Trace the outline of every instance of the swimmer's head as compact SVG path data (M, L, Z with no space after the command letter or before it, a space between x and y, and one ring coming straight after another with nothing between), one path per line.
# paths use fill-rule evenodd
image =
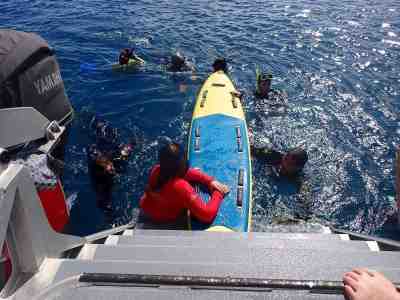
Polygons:
M175 65L176 66L180 66L184 65L185 61L185 57L179 52L177 52L171 56L171 64Z
M217 58L214 62L212 66L213 66L213 68L214 72L221 71L227 73L227 63L225 59L226 58Z
M104 155L100 155L96 158L95 163L95 164L99 167L103 169L103 172L109 175L115 175L116 172L115 169L114 165L111 159Z
M120 149L120 159L125 161L128 160L129 157L133 150L133 145L129 144L125 144L127 145L123 145Z
M119 63L122 65L127 64L129 62L130 50L127 48L123 49L122 49L119 56Z
M264 73L260 75L257 81L257 91L259 95L263 97L267 97L271 87L272 76L273 75Z
M308 160L308 155L307 153L304 149L300 148L295 148L283 156L281 163L281 171L284 175L291 176L295 176L299 174L303 169L305 165Z

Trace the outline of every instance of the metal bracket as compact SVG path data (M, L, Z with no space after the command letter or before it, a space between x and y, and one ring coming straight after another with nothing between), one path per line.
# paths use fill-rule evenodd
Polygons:
M56 146L65 130L65 126L60 126L57 121L53 121L49 123L49 124L46 128L45 132L46 138L48 142L44 145L40 146L38 150L46 154L50 153L52 149Z

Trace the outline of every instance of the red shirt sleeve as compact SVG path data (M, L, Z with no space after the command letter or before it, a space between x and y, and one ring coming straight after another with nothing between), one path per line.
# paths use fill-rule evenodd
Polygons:
M185 207L200 221L206 223L211 223L217 215L219 208L223 199L223 194L216 190L212 193L211 197L207 203L205 203L188 182L184 180L180 180L177 184L177 189L178 197L182 200Z
M209 187L210 183L214 180L214 178L201 171L198 169L193 168L189 168L186 174L184 179L191 182L195 182L200 183L208 187Z

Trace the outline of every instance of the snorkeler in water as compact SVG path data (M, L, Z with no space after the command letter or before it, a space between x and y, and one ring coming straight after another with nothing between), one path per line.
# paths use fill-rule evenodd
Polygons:
M256 71L256 89L254 93L256 99L263 100L269 100L268 102L271 104L282 105L286 105L288 100L288 96L287 96L286 92L280 90L272 89L271 87L273 78L272 74L262 73L258 68Z
M251 152L253 156L264 161L275 169L279 175L284 176L288 178L294 179L300 175L305 165L308 160L308 156L307 152L303 149L299 147L291 150L286 153L282 153L273 149L267 147L261 148L251 147Z
M195 70L193 64L188 61L186 57L179 52L177 52L172 55L168 64L167 65L167 71L176 73L177 72L190 72L190 71L194 72Z
M87 154L88 158L88 163L89 173L96 191L97 201L98 207L106 211L111 211L111 203L112 189L114 182L114 177L118 174L124 172L128 161L137 143L136 137L129 143L122 143L117 130L111 126L108 122L95 117L93 117L90 123L90 130L94 133L95 143L89 146Z
M131 59L137 60L139 61L141 60L136 54L133 48L124 48L126 49L122 49L119 56L119 64L122 65L127 65Z

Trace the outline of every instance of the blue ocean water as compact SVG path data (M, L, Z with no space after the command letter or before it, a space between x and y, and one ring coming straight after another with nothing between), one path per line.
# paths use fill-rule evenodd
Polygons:
M71 212L72 232L80 234L92 233L115 224L123 224L131 219L146 182L149 170L157 158L157 139L161 136L168 136L185 143L196 93L217 55L229 58L230 73L238 88L245 93L244 103L248 124L257 145L272 144L282 151L303 144L309 154L303 186L298 188L289 183L278 181L261 162L253 161L254 189L253 230L262 230L268 224L294 218L309 219L360 232L396 237L396 233L388 221L394 205L394 176L393 165L400 132L400 2L395 0L313 1L309 0L261 1L165 1L76 0L62 1L40 0L2 0L0 4L0 27L38 32L55 48L69 96L77 112L69 142L64 190L75 198ZM87 169L86 149L91 140L86 117L88 113L97 114L121 130L123 140L139 130L144 139L129 164L127 172L118 178L113 197L114 216L110 219L97 208ZM273 87L288 92L289 100L287 108L257 107L253 96L256 65L274 75ZM118 73L110 71L109 63L115 61L120 48L133 46L148 63L138 72ZM160 66L171 51L180 50L193 61L198 71L196 79L186 74L172 75L165 72ZM95 65L95 70L81 72L81 63Z

